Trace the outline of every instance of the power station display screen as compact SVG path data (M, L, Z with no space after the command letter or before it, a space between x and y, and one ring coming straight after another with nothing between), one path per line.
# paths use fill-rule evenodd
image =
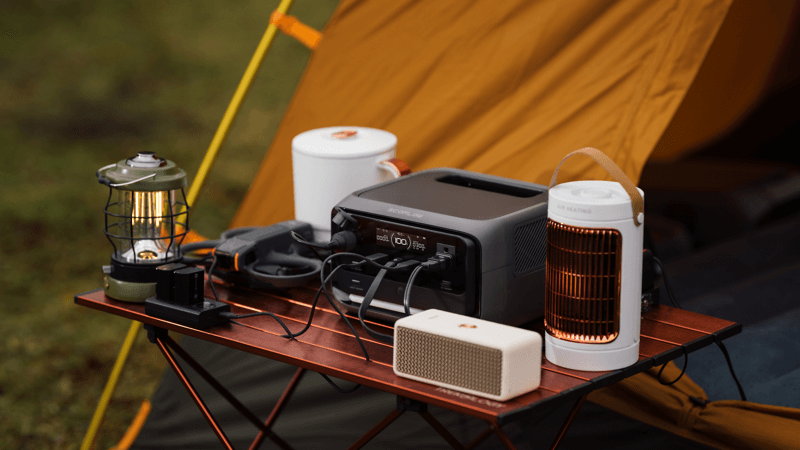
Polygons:
M416 251L421 252L425 252L428 247L427 238L423 236L400 232L382 228L376 228L376 243L378 246Z

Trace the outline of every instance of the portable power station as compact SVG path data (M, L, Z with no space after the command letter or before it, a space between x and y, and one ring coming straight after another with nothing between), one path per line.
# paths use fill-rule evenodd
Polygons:
M336 205L357 221L358 245L353 252L365 256L382 253L394 258L425 260L441 252L454 255L454 267L438 273L423 272L414 280L410 296L412 311L432 308L510 325L519 325L541 316L544 308L544 296L547 205L547 188L541 185L457 169L440 168L425 170L354 192ZM355 267L341 267L332 280L335 299L348 310L355 312L379 270L371 265L362 265ZM403 298L409 277L408 271L388 272L379 287L366 316L392 321L403 316ZM331 229L334 233L342 229L334 222Z

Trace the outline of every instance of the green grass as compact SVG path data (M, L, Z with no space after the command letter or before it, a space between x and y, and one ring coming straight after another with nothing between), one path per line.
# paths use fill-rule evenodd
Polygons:
M107 189L96 182L95 170L146 149L178 162L192 179L224 111L278 1L109 2L104 0L5 2L0 8L0 259L0 284L3 290L0 311L0 449L73 449L79 446L130 322L73 304L73 295L100 287L102 264L108 264L111 248L102 233L103 212ZM219 160L197 203L191 226L201 233L214 238L227 227L253 178L311 52L292 39L279 35L233 128ZM165 367L157 350L140 336L108 411L96 448L107 448L118 442L143 399L150 397ZM310 25L322 29L337 1L298 1L291 12Z

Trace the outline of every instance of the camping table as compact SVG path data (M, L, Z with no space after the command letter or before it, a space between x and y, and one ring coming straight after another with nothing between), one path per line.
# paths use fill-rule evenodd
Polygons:
M557 447L588 393L737 334L742 330L739 324L661 305L654 306L642 319L641 328L640 357L637 363L625 369L603 372L584 372L561 368L543 359L541 385L536 390L505 402L498 402L407 379L397 377L392 371L392 346L373 340L361 327L357 319L351 321L364 342L372 361L367 361L350 330L322 295L310 329L295 341L280 337L285 331L270 316L257 316L238 320L243 326L228 323L201 330L188 327L146 315L143 304L125 303L108 298L101 289L75 296L75 301L80 305L143 322L148 331L148 338L157 345L225 447L233 448L211 413L197 393L173 355L177 354L260 430L250 448L256 449L266 437L283 448L292 448L270 430L306 370L315 371L397 395L397 407L350 448L361 448L406 410L417 412L454 448L472 448L493 434L497 436L506 448L513 449L513 444L501 429L502 425L540 411L572 401L574 405L551 448ZM174 341L167 335L167 329L286 363L299 368L268 418L264 423L237 400ZM220 300L231 305L232 311L238 314L266 311L276 314L294 331L299 331L307 321L316 288L306 287L277 292L258 291L229 287L217 284ZM471 442L463 446L427 409L427 405L433 405L487 421L488 428ZM391 335L392 327L371 321L370 327ZM214 298L207 283L205 297Z

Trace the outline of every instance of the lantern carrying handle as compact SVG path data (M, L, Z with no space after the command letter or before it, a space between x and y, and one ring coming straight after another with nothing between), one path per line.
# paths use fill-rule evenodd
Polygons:
M152 173L152 174L145 176L135 180L123 183L109 184L110 187L116 187L129 185L142 181L146 179L152 178L156 176L156 173Z
M111 164L106 166L105 166L97 170L96 175L99 183L104 184L102 185L110 186L111 182L110 180L106 178L103 174L104 171L115 166L117 164Z
M624 189L630 196L634 223L637 227L641 225L644 219L643 210L643 198L632 181L627 176L609 157L599 150L591 147L587 147L574 151L564 157L554 172L550 182L549 189L556 185L558 172L562 164L569 158L578 154L582 154L590 157L607 171Z
M97 178L99 183L106 185L110 187L117 187L129 185L142 181L146 179L152 178L156 176L156 172L137 179L123 183L111 183L111 181L103 175L104 171L117 165L115 164L110 164L99 169L96 173Z

